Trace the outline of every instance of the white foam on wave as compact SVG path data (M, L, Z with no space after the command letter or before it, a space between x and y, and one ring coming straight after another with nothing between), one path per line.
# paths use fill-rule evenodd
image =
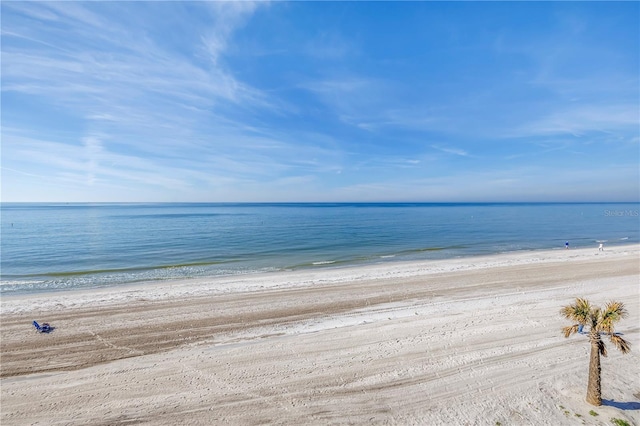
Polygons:
M31 280L27 281L15 280L0 280L0 286L22 285L28 286L29 285L40 284L44 282L41 280Z
M319 262L314 262L311 264L316 265L321 265L332 264L336 262L337 261L317 261Z

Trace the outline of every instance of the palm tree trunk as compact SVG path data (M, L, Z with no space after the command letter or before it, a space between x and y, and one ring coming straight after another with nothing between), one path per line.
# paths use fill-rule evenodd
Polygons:
M600 355L599 342L600 336L591 340L591 348L589 370L588 387L586 401L591 404L598 406L602 405L601 392L601 376Z

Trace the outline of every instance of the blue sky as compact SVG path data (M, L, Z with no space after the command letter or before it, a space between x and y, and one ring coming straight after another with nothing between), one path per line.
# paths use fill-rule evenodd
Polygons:
M233 2L3 2L2 8L2 201L192 201L196 202L297 201L638 201L640 197L640 93L639 78L640 4L636 2Z

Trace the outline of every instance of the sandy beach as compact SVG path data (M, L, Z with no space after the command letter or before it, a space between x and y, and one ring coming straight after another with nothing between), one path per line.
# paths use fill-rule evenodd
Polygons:
M49 424L80 425L142 424L159 425L263 424L536 425L566 424L611 425L614 418L640 425L640 245L586 249L519 252L491 256L408 263L390 263L342 269L319 269L180 281L166 281L114 289L3 297L1 320L1 425ZM613 299L625 302L630 315L616 326L633 347L625 356L609 345L609 356L602 359L602 407L593 407L585 402L589 355L588 337L580 335L565 339L559 330L568 323L558 311L572 300L582 296L599 305ZM31 321L49 322L55 329L51 334L35 334Z

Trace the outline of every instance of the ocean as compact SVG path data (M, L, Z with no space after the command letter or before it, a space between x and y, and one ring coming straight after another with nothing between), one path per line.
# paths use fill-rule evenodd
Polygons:
M32 293L124 285L147 281L149 286L160 280L242 274L309 268L332 268L376 263L460 257L526 250L563 249L567 241L571 248L592 247L636 243L640 241L640 203L513 204L509 203L453 204L411 203L381 204L374 203L302 204L76 204L2 203L0 207L1 219L1 247L0 294Z

